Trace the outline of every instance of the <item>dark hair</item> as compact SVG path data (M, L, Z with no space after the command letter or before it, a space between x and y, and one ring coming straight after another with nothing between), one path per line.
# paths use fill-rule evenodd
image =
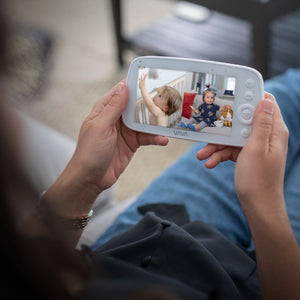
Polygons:
M75 279L83 282L83 278L88 278L89 270L83 256L66 244L57 224L51 221L45 222L46 238L26 236L21 232L16 215L16 211L31 207L36 203L38 196L25 176L18 159L17 152L13 143L12 133L7 124L9 110L5 105L2 91L0 97L0 139L1 143L0 152L0 206L1 250L2 266L1 299L68 299L70 295L68 288L68 280ZM9 65L8 52L8 41L9 29L3 13L3 8L0 12L0 58L1 66ZM0 81L6 74L2 71L7 70L2 67ZM4 3L0 3L2 9Z

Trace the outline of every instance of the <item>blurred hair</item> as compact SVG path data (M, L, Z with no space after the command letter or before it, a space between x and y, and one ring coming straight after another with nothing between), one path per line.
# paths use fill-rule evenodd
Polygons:
M5 5L4 5L3 1L0 1L0 55L1 75L3 74L3 71L5 71L7 67L8 63L8 53L7 49L8 45L8 34L7 36L8 28L8 23L4 14Z
M177 111L180 107L181 106L182 98L178 91L176 89L169 86L164 86L160 88L160 89L162 97L167 99L167 103L169 110L165 113L168 115L170 115Z
M0 97L0 191L0 222L2 238L1 249L2 266L1 299L68 299L70 294L66 282L75 278L82 280L89 277L89 270L83 257L69 245L65 243L65 239L61 234L57 224L51 222L45 223L48 238L34 238L27 237L20 232L20 226L17 222L16 213L16 208L31 207L36 203L38 196L25 176L18 159L12 132L8 129L7 122L9 118L7 113L8 111L2 90L3 83L9 64L8 48L9 28L4 12L4 3L0 0L0 59L1 67L0 86L1 90Z

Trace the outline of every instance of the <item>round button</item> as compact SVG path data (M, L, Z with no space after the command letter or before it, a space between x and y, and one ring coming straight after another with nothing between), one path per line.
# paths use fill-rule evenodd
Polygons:
M250 129L246 128L243 128L240 133L242 137L247 138L250 136Z
M248 101L254 100L253 99L253 92L251 91L247 91L244 96L244 98Z
M253 88L255 83L254 79L252 78L250 78L246 80L246 87L249 88Z
M253 106L249 104L244 104L240 106L237 111L237 116L240 122L245 125L249 125L252 123L252 119L253 115L255 109L254 106Z
M252 117L252 113L250 109L246 108L241 111L241 116L244 120L249 121Z

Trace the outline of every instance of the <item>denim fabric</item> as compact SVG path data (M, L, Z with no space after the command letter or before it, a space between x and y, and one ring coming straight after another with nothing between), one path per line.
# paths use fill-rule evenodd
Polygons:
M136 224L143 217L138 212L137 207L150 203L163 203L184 204L191 220L200 220L213 225L234 242L251 250L254 248L253 243L247 221L241 209L234 187L234 172L235 164L231 162L225 162L211 170L206 169L203 162L197 161L195 153L206 144L196 143L176 162L149 186L132 205L119 215L115 221L95 243L93 250L113 237ZM289 147L285 183L285 196L288 212L295 235L300 244L300 187L299 183L300 171L300 123L300 69L290 70L283 74L265 82L265 90L273 94L276 98L280 106L285 121L290 131Z

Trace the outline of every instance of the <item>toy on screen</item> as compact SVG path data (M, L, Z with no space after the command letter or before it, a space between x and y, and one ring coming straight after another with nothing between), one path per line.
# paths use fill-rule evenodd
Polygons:
M217 62L188 59L151 56L153 57L139 57L131 63L127 78L127 84L129 92L129 103L123 114L123 119L126 125L133 130L172 137L228 145L243 146L250 134L253 114L258 102L262 100L264 90L262 77L254 68Z

